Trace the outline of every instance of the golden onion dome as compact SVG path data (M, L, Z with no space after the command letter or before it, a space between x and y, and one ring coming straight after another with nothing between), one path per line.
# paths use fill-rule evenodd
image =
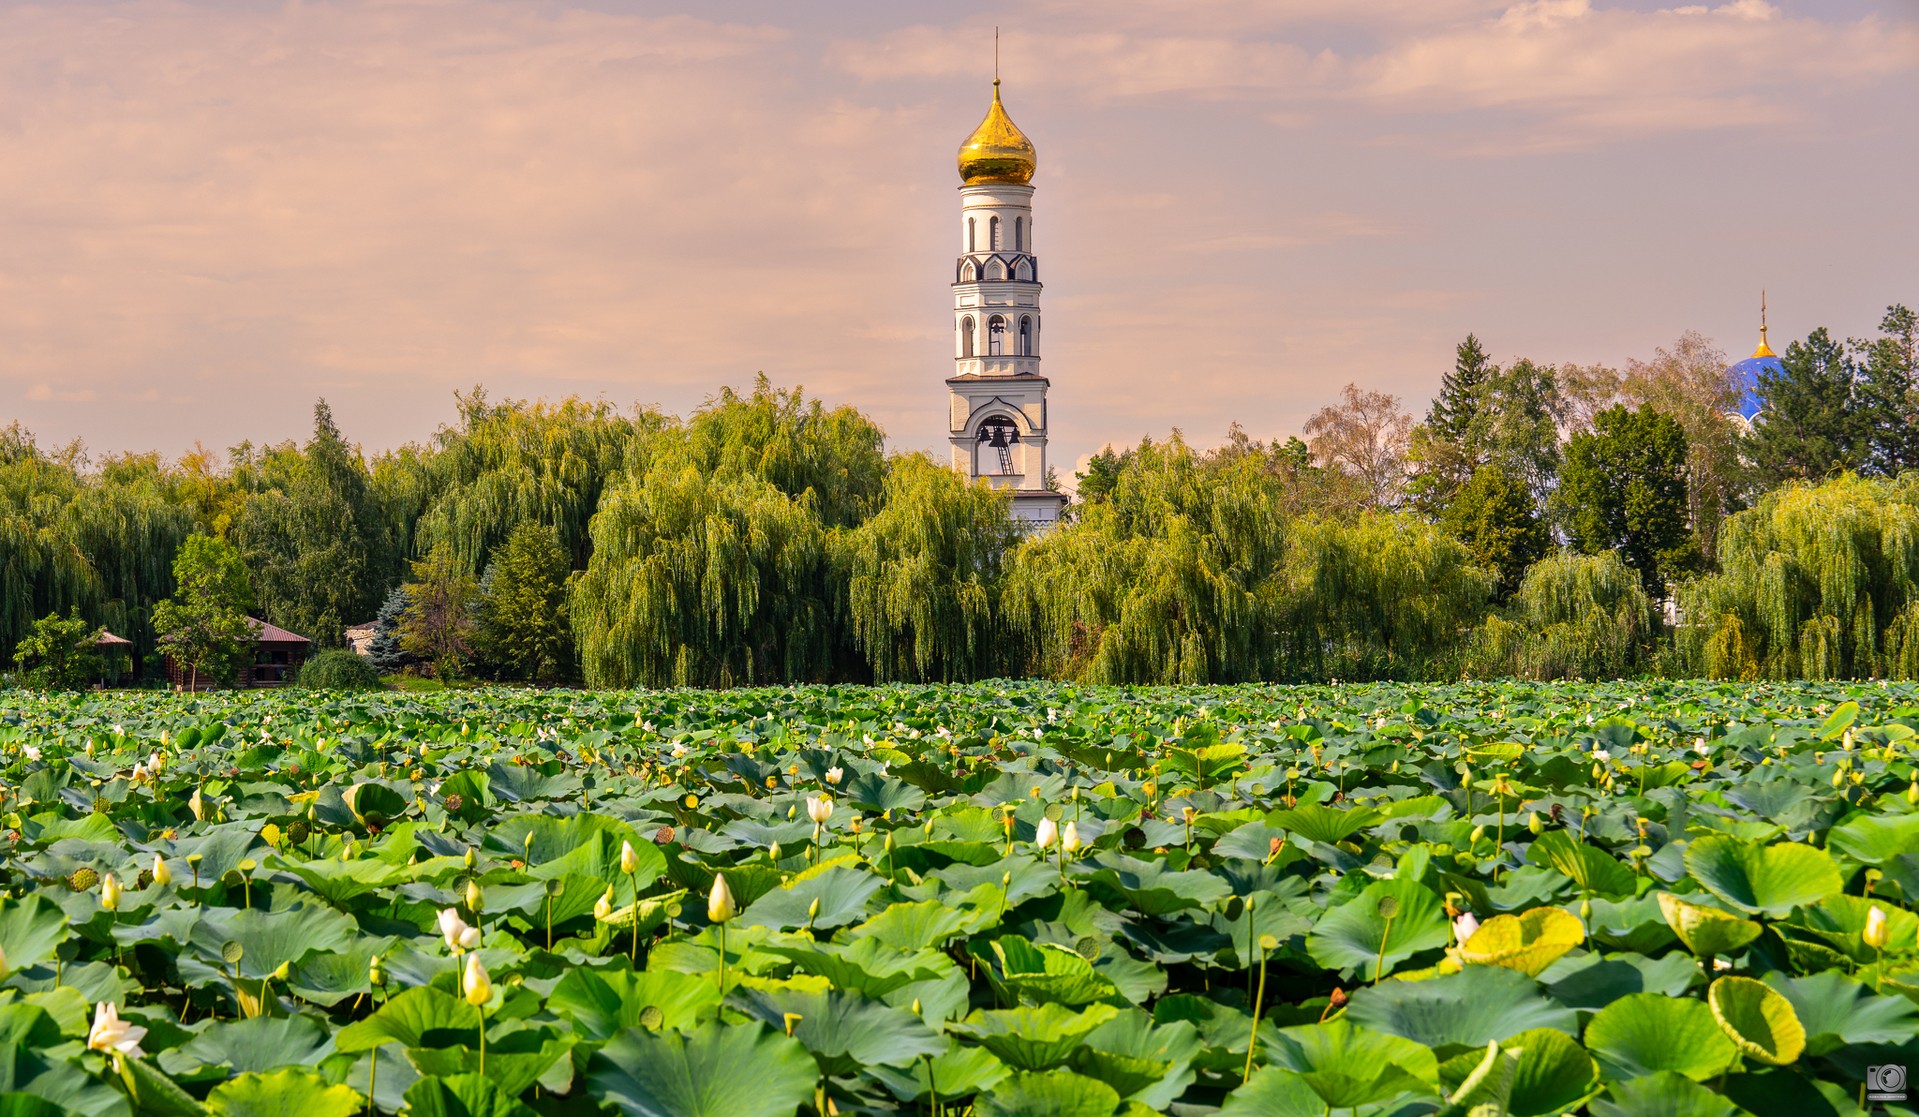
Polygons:
M1036 150L1031 142L1007 116L999 96L999 80L995 78L993 99L986 116L961 147L958 154L958 168L965 185L992 183L1029 184L1037 165Z

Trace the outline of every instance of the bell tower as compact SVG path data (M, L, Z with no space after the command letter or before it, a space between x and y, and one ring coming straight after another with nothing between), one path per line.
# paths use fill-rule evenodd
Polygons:
M1057 522L1066 500L1047 488L1048 380L1040 372L1041 319L1031 179L1036 169L1036 149L1005 113L996 76L992 101L984 119L959 150L961 251L954 272L954 373L947 381L950 393L950 439L954 467L970 477L1013 492L1013 516L1031 531Z

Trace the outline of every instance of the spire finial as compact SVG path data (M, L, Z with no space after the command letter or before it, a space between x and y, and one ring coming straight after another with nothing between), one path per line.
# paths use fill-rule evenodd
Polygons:
M1759 345L1753 354L1753 358L1769 358L1777 355L1770 348L1768 340L1767 307L1766 291L1762 288L1761 323L1761 337Z
M999 30L996 25L994 32L995 53L994 58L995 66L994 75L994 84L997 96L997 89L1000 84L999 63Z

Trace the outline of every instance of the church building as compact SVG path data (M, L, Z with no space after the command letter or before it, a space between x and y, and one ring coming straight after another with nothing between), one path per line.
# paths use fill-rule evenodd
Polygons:
M950 438L954 467L968 476L1011 491L1014 517L1028 530L1044 529L1060 519L1066 497L1047 488L1048 379L1040 373L1041 321L1039 276L1032 202L1036 154L1033 144L1012 122L1000 101L998 77L987 116L959 149L961 248L954 275L955 368L947 383L950 393Z

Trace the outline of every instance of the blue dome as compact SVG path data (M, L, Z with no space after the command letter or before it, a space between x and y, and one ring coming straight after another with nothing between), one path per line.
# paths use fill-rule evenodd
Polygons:
M1776 355L1750 357L1735 364L1731 369L1740 390L1740 398L1735 410L1749 422L1758 414L1762 407L1758 389L1759 379L1762 373L1775 374L1783 367L1783 363Z

